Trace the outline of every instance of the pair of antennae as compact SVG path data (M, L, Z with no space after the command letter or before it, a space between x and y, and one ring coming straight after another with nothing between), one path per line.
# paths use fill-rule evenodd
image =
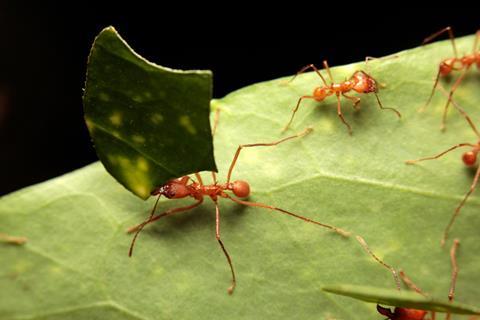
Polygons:
M400 277L405 284L412 290L424 296L428 295L422 291L405 273L402 269L398 273L395 269L375 255L366 242L362 237L357 235L356 238L365 251L371 256L379 263L386 268L392 273L397 288L399 291L401 287L399 277ZM457 252L460 241L457 239L455 239L452 246L450 250L450 258L452 270L451 275L451 283L449 291L448 296L449 301L453 301L455 292L456 282L458 275L459 270L456 255L457 257Z

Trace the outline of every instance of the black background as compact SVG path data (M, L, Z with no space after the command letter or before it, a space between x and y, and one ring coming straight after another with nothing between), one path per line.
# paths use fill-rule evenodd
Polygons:
M81 98L88 52L95 36L104 26L113 25L135 50L148 59L165 66L183 69L209 69L214 71L214 97L219 97L246 85L295 73L301 67L309 63L320 64L326 57L332 66L363 60L366 55L381 56L420 45L423 38L445 26L452 25L457 36L474 33L480 26L477 8L463 4L436 5L422 11L405 3L393 3L378 5L371 2L347 4L343 2L331 3L331 8L300 3L283 5L276 2L259 9L260 1L252 4L230 2L226 5L207 8L203 2L194 6L186 2L178 3L178 7L158 2L143 5L138 1L122 5L102 2L70 1L60 4L31 4L20 1L0 1L0 195L59 175L81 167L97 159L83 121ZM347 6L354 10L346 12Z

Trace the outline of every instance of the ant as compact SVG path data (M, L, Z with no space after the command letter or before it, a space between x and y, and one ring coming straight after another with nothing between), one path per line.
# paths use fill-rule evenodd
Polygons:
M412 308L395 307L393 311L389 308L383 307L377 304L376 310L382 315L387 316L387 320L425 320L425 316L429 313L427 310L414 309ZM457 263L456 254L460 241L455 239L451 248L450 253L451 267L452 265L451 282L448 297L449 302L452 302L454 298L456 282L459 268ZM360 236L356 236L357 240L368 253L378 262L391 271L395 279L398 291L400 287L397 273L394 268L384 262L375 255L368 246L364 239ZM410 289L426 297L428 296L406 275L404 271L400 270L399 273L401 279ZM431 311L431 320L435 320L435 311ZM446 315L446 320L451 318L449 311Z
M27 238L23 237L12 236L4 233L0 233L0 241L3 242L11 244L21 245L26 243L27 242Z
M151 195L158 195L157 199L148 219L138 225L128 229L128 233L135 233L130 246L129 256L132 256L134 246L136 239L140 232L146 225L166 216L170 216L177 213L188 211L202 204L204 197L208 197L214 202L216 210L216 238L227 260L231 273L231 285L228 289L228 293L232 294L236 285L236 278L232 261L230 256L220 237L220 213L218 203L218 198L225 198L242 205L263 208L273 210L334 231L347 238L350 234L344 230L330 225L324 224L300 215L266 204L246 201L238 198L247 198L250 194L250 186L247 181L239 180L232 181L231 176L236 163L242 149L246 148L262 146L275 146L286 141L304 136L311 132L312 128L308 128L301 133L288 137L284 138L275 142L267 143L243 144L238 147L229 168L226 183L220 185L217 181L215 173L212 172L213 180L213 184L209 185L204 184L200 175L195 172L196 182L188 176L184 176L180 178L171 180L153 191ZM173 208L155 216L155 212L158 202L162 195L168 199L177 199L191 197L197 201L193 204L188 206ZM227 192L232 192L234 196L231 195Z
M396 113L399 118L401 118L401 114L396 109L383 107L378 95L378 87L380 86L375 79L364 71L361 70L355 71L353 75L347 80L341 83L334 83L334 81L328 64L326 60L323 60L323 65L327 72L330 81L329 85L316 66L313 63L302 68L289 82L291 82L299 75L312 68L320 78L324 86L316 87L314 90L312 95L307 95L300 97L295 108L293 110L290 120L284 128L283 131L287 130L292 122L295 115L301 103L305 99L312 99L320 102L332 95L335 95L337 99L337 113L340 119L348 129L350 136L352 132L351 126L346 121L342 113L340 95L352 101L354 109L358 110L361 99L357 97L347 95L348 92L353 91L364 94L374 93L380 109L386 109L391 110ZM366 60L367 61L373 58L367 57Z
M463 153L462 160L467 167L474 167L477 162L477 156L480 151L480 135L476 127L467 115L466 118L470 126L479 139L477 143L460 143L451 147L448 149L434 156L422 158L414 160L410 160L404 161L408 164L413 164L417 162L428 160L432 160L437 159L450 152L458 148L467 147L471 149ZM479 179L480 175L480 165L476 170L474 178L469 190L466 194L463 199L460 203L456 208L449 222L444 231L444 233L441 241L441 245L443 246L448 236L450 230L453 225L455 220L460 213L461 208L463 207L469 197L475 189ZM452 102L460 111L463 111L455 102L453 99Z
M452 28L449 26L441 30L424 39L422 44L424 45L446 32L448 32L454 54L454 58L446 58L440 62L438 70L431 93L427 102L419 111L423 111L430 103L437 87L440 77L445 77L450 75L454 71L463 71L454 83L448 95L448 99L444 109L442 121L441 130L446 130L446 116L454 93L464 78L467 72L474 63L480 70L480 52L477 47L479 42L480 34L480 29L476 33L472 53L459 57Z

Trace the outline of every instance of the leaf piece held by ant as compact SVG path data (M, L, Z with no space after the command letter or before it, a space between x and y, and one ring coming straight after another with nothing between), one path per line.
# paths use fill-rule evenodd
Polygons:
M213 153L212 135L209 120L212 85L212 75L210 71L188 71L174 70L156 65L146 60L132 50L113 27L107 27L97 36L91 50L88 61L86 87L84 97L85 120L99 157L109 173L131 192L144 199L148 198L153 189L171 179L195 172L204 170L217 171Z

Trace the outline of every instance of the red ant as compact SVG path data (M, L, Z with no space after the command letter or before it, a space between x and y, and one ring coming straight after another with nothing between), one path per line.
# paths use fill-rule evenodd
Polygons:
M299 74L303 73L309 69L313 69L320 78L323 83L323 86L315 88L312 95L308 95L300 97L295 108L293 110L291 118L282 131L286 131L289 127L293 120L294 116L298 109L303 99L312 99L320 102L332 95L335 95L337 99L337 113L340 119L347 127L350 135L352 134L351 126L346 121L342 113L340 95L352 101L353 101L353 106L356 110L361 100L360 98L347 95L346 93L352 91L365 94L374 93L379 106L382 109L389 109L396 113L399 118L401 118L401 114L396 109L383 107L383 106L378 96L378 88L379 86L374 78L362 70L355 71L353 75L347 80L341 83L334 83L332 75L326 60L324 60L323 64L327 72L330 81L329 85L316 66L313 64L308 65L301 69L289 82L293 81ZM368 62L369 57L367 57Z
M461 143L451 147L448 149L434 156L422 158L414 160L407 160L406 163L411 164L422 161L429 160L437 159L451 151L463 147L468 147L472 148L468 151L463 153L462 160L467 167L472 167L476 165L477 160L477 156L480 151L480 135L477 129L473 123L467 115L466 118L470 126L477 136L479 140L477 143ZM461 208L463 207L469 197L475 189L479 179L480 175L480 165L476 170L474 178L469 190L455 210L444 232L441 242L442 246L443 246L448 236L448 234L456 218L460 213ZM452 99L452 103L462 112L463 111Z
M426 310L415 309L411 308L395 307L392 313L390 308L383 307L377 304L377 311L382 315L387 316L387 320L424 320L429 311ZM450 258L452 267L451 282L448 298L451 303L454 298L455 289L457 276L458 276L458 266L456 258L456 252L459 245L459 240L455 239L450 251ZM378 262L380 263L391 271L395 279L398 291L400 288L397 274L394 268L390 266L377 257L370 249L363 238L357 235L357 239L365 250ZM428 296L406 275L404 271L400 270L400 277L405 284L412 290L424 296ZM431 311L431 320L435 320L435 311ZM451 314L447 312L446 316L446 320L450 320Z
M214 202L216 210L216 238L228 262L231 272L231 285L228 289L228 293L232 294L236 285L236 278L231 258L224 245L220 237L220 213L218 203L218 198L225 198L242 205L263 208L277 211L284 214L330 229L348 238L349 233L339 228L318 222L309 218L295 214L286 210L262 203L251 202L239 199L248 197L250 194L250 186L248 182L240 180L231 181L232 173L240 153L243 148L262 146L275 146L286 141L306 135L313 130L309 128L300 133L271 143L260 143L240 145L237 149L227 174L227 182L223 184L219 184L216 179L216 175L212 172L213 176L213 184L209 185L204 184L200 175L195 173L197 181L187 176L172 180L154 190L151 195L158 195L157 199L148 219L138 225L128 229L129 233L136 232L130 247L129 256L133 254L133 249L136 239L140 232L146 225L159 219L173 214L190 210L200 205L203 201L205 197L209 197ZM169 199L176 199L190 197L195 199L196 203L188 206L171 209L155 216L155 211L161 195ZM233 192L234 198L227 192Z
M432 91L426 104L422 107L421 111L423 111L429 104L435 92L435 90L439 82L439 78L449 76L454 71L458 71L462 70L462 72L456 80L449 93L447 102L445 106L442 121L442 125L441 129L445 131L446 125L446 116L454 93L462 81L470 67L475 63L480 70L480 51L477 49L480 36L480 29L476 33L472 53L459 57L458 54L453 33L452 28L449 26L441 30L424 39L423 45L430 42L437 37L446 32L448 32L452 45L454 54L454 58L446 58L440 62L438 70Z

